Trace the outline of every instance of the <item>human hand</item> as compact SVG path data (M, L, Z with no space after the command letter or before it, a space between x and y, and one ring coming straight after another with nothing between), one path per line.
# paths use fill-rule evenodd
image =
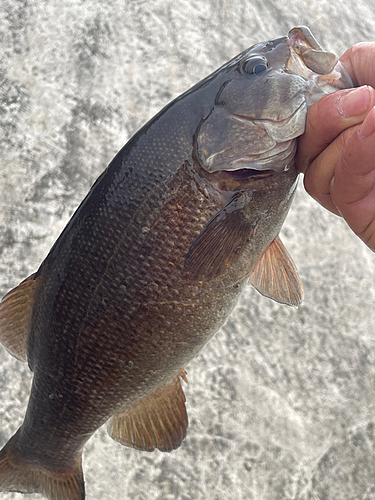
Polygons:
M324 97L315 103L308 111L305 133L300 137L297 155L297 168L305 174L304 183L307 192L326 208L332 212L343 217L351 228L371 249L375 252L375 89L375 43L359 43L347 50L340 59L359 88L338 91Z

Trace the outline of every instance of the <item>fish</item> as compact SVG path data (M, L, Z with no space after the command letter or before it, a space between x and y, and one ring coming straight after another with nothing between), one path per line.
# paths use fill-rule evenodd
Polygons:
M323 50L307 27L298 26L284 36L254 44L167 105L128 141L98 178L36 272L5 295L0 305L0 340L11 355L27 363L34 375L24 423L0 451L0 491L38 492L51 500L84 500L85 493L81 454L86 442L105 422L110 436L119 443L143 451L159 450L169 452L179 447L187 434L188 420L181 381L187 382L185 366L196 356L228 318L248 282L262 294L284 304L296 306L303 300L303 287L295 265L278 235L292 202L298 176L294 160L299 136L304 132L307 109L325 94L354 85L349 75L335 54Z

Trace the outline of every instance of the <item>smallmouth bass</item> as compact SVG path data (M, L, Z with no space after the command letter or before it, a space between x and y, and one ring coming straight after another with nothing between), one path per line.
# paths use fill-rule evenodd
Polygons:
M334 54L323 51L306 27L297 27L286 36L257 44L240 54L165 107L129 141L100 176L37 271L4 297L0 307L0 340L13 356L28 362L34 376L28 407L23 425L0 452L0 490L41 493L51 500L76 500L85 498L81 460L82 450L89 437L107 420L110 435L121 444L144 450L169 451L178 447L186 435L188 421L180 378L186 378L184 367L204 346L227 319L249 280L261 293L285 304L298 305L303 294L298 272L278 236L292 200L298 174L293 164L297 137L303 133L308 106L327 93L353 84Z

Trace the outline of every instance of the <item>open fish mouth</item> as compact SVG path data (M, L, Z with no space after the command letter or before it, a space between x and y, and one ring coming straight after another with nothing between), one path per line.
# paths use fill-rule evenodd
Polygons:
M303 62L304 67L313 72L322 75L326 75L332 72L338 61L338 57L336 54L326 51L324 51L309 29L304 26L298 26L290 30L288 36L288 42L292 50L291 56L295 52Z
M287 43L289 44L291 51L287 66L288 70L298 74L308 79L312 79L317 86L326 94L342 89L353 87L353 82L350 76L336 54L324 50L320 45L307 27L303 26L299 26L289 30Z

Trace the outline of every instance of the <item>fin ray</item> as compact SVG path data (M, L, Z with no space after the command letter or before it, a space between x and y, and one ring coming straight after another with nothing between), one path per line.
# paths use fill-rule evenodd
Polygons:
M303 286L296 267L289 253L281 241L278 235L261 256L250 277L250 283L262 294L280 303L294 306L298 306L302 301L304 296L303 290Z
M27 340L34 301L38 285L38 279L34 279L34 274L26 279L4 296L0 304L0 338L1 342L11 355L21 361L27 362Z
M186 400L180 384L179 375L172 382L163 386L152 393L127 410L113 415L108 424L108 431L111 437L122 444L144 451L153 451L156 447L161 451L170 451L179 447L186 435L188 420L185 405ZM184 378L187 372L183 372Z

